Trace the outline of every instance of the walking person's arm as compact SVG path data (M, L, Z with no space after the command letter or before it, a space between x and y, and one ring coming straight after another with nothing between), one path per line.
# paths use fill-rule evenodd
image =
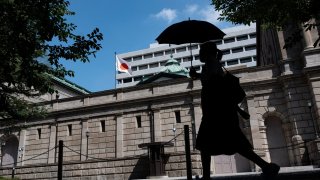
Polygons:
M237 104L237 110L240 115L245 119L249 119L250 117L250 113L249 115L246 111L242 110Z
M200 73L197 73L194 67L190 67L189 75L192 79L196 79L200 78L201 74L200 76Z

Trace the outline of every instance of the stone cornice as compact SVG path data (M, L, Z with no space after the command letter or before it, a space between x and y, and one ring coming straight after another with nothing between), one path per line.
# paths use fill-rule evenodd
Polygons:
M304 79L305 77L306 76L302 73L297 73L299 74L284 74L277 77L278 81L282 83L282 84L286 82L288 82L288 80L300 79Z
M160 109L166 106L170 106L174 105L183 104L186 102L186 98L190 97L190 104L191 102L191 97L196 96L200 96L200 89L184 92L179 92L171 94L167 94L150 97L136 99L116 101L114 102L102 104L96 104L92 105L73 108L54 111L50 112L49 117L58 117L58 121L62 121L61 117L66 120L69 119L80 119L83 117L81 114L85 115L86 114L91 113L90 118L96 116L111 115L129 113L135 111L147 111L147 106L151 103L154 109ZM165 104L165 106L159 104L160 101L165 101L169 102ZM100 109L108 109L108 111L102 110ZM175 101L174 103L170 103L170 101Z
M310 82L315 81L319 81L320 79L320 66L314 66L310 67L305 67L303 70L303 72L307 77ZM320 59L319 60L320 62Z
M318 47L315 48L311 47L313 48L308 48L304 49L303 54L305 55L312 54L316 54L320 53L320 48Z

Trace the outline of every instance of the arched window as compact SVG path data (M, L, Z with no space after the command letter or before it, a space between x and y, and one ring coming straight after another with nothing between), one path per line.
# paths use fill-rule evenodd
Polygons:
M269 149L270 157L272 162L276 163L282 167L285 167L290 166L288 151L288 149L286 146L287 144L285 140L285 136L282 128L281 119L277 117L273 116L270 116L265 119L266 131L267 141Z
M19 142L18 138L14 135L10 135L2 140L1 149L2 152L0 153L2 154L1 161L1 165L4 167L13 167L17 162L17 158Z

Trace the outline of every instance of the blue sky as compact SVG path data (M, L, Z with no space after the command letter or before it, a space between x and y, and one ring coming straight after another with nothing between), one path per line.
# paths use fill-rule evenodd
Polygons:
M233 25L230 23L224 23L217 20L219 13L215 12L210 0L70 0L70 10L76 13L74 16L67 17L69 22L74 23L77 27L76 33L84 35L90 32L97 26L103 34L104 38L102 42L102 49L96 54L96 58L90 57L90 63L77 63L71 62L64 63L66 67L75 71L75 77L67 77L67 79L93 92L114 89L115 87L115 54L123 53L148 48L150 43L156 43L155 39L165 28L174 23L188 19L205 20L210 22L222 29Z

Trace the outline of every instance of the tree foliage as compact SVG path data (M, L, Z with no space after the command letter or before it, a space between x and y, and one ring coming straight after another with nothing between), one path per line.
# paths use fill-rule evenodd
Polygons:
M54 92L50 76L62 77L67 76L74 76L74 72L65 68L60 60L88 62L91 55L95 56L96 52L102 48L99 42L103 39L103 35L100 33L98 27L90 33L84 36L75 34L76 26L72 23L67 22L66 17L67 16L76 14L68 10L69 2L65 0L0 0L0 92L0 118L11 118L17 120L24 120L43 115L44 109L38 107L28 102L26 99L32 97ZM42 58L48 59L49 65L38 60Z
M319 20L320 14L320 0L212 0L212 5L214 5L216 10L220 11L221 15L220 20L232 22L236 24L243 24L248 25L253 22L258 22L265 26L270 27L275 27L280 28L289 22L297 24L302 25L306 31L313 29L320 26L319 22L313 21L311 20L315 19ZM319 43L319 37L313 46L316 47Z

